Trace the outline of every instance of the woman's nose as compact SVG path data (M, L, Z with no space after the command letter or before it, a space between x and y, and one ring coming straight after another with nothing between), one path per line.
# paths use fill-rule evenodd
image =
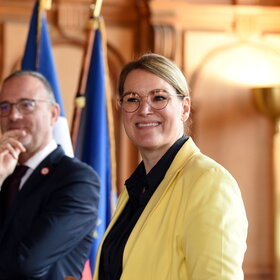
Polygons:
M139 110L138 108L139 113L145 114L150 113L154 110L153 109L150 104L147 95L145 98L144 96L141 100Z

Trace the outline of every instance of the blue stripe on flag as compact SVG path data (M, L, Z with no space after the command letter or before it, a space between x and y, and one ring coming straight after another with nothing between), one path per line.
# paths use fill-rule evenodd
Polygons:
M91 269L93 270L96 255L99 244L110 221L111 217L111 206L110 202L111 188L111 167L110 144L106 104L105 72L103 60L102 39L100 30L96 30L95 38L89 71L86 92L86 106L82 115L77 144L76 156L80 157L82 161L86 162L96 170L100 179L100 198L97 224L91 251L90 256Z
M60 118L54 128L54 137L57 143L61 144L66 154L73 157L73 152L67 120L66 121L58 80L51 47L51 43L48 32L47 23L44 13L42 13L41 26L41 34L39 44L37 45L38 12L38 1L36 1L33 11L26 45L21 67L22 70L28 70L37 71L41 73L49 82L54 92L55 100L59 104L60 108L60 115L63 119ZM38 48L39 59L39 63L37 66L36 64L37 46Z

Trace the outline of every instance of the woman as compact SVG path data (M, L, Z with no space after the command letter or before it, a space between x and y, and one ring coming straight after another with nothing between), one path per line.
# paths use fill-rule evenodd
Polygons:
M187 82L183 74L174 63L162 56L154 54L147 54L125 66L120 75L119 84L120 103L125 131L130 139L138 148L143 160L125 183L125 187L119 198L117 209L101 243L97 256L94 280L116 279L129 280L148 280L213 279L227 279L236 280L243 279L242 263L246 248L247 220L243 203L238 185L228 171L211 159L201 153L191 138L184 134L184 124L189 118L191 104Z

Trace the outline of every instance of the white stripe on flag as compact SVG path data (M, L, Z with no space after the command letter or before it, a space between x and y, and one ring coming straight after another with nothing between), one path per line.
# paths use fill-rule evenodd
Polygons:
M68 123L66 118L60 115L53 129L53 135L56 142L56 143L61 145L64 151L69 157L73 157L74 156L73 151L72 143L70 138L69 129Z

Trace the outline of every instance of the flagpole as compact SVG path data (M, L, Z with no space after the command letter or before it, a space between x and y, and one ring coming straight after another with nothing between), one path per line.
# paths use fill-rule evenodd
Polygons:
M106 79L106 103L107 109L108 123L111 152L111 161L112 169L111 167L112 183L113 195L117 193L117 189L116 185L117 181L116 167L115 148L116 147L115 140L114 126L113 115L113 110L111 100L112 95L111 90L109 73L107 61L107 42L104 21L100 16L102 4L103 0L96 0L95 4L90 4L90 18L88 22L88 30L87 37L80 75L77 94L76 94L73 117L72 121L71 134L71 138L74 151L77 145L77 139L82 110L85 105L85 94L88 74L90 62L93 46L96 30L99 28L101 31L103 39L103 49L105 53L103 54L103 58L105 69ZM113 203L114 199L113 197L111 200L111 207L113 213L114 207Z
M77 144L77 138L82 109L85 105L85 93L86 87L89 68L91 55L92 52L95 35L97 20L100 14L103 0L96 0L95 4L90 4L90 17L87 24L88 31L87 34L85 46L84 53L82 61L82 66L79 79L78 88L76 96L74 105L74 109L71 128L71 137L74 150Z
M101 7L101 1L97 1L96 5L91 9L92 14L88 24L89 29L85 49L83 60L83 68L81 69L78 92L76 96L75 113L72 125L72 140L75 144L75 155L96 170L100 180L100 195L98 209L98 221L93 236L92 247L89 256L90 263L92 271L94 270L95 257L100 243L112 216L117 198L116 187L116 175L115 171L116 167L115 152L114 129L112 103L112 95L110 89L110 80L107 62L107 48L105 26L103 18L99 16Z
M108 126L110 143L111 165L112 190L111 196L111 215L113 214L116 205L114 205L115 201L114 197L117 193L117 179L116 168L117 170L116 163L116 146L115 139L114 124L113 115L112 98L112 94L110 80L108 63L107 58L107 39L105 29L105 24L103 19L101 19L100 22L100 29L103 39L102 41L103 45L103 57L105 72L105 76L106 98L106 102L108 122Z
M37 35L36 42L37 40L36 57L36 62L35 66L36 70L38 70L40 63L39 59L40 57L40 48L41 32L42 20L42 16L43 10L51 10L52 0L39 0L38 4L38 8L37 25Z
M37 28L36 45L36 56L35 69L38 70L39 66L39 61L40 53L39 55L40 49L40 44L41 32L41 28L42 10L42 6L43 8L42 2L43 4L42 0L39 0L38 5L37 23Z

